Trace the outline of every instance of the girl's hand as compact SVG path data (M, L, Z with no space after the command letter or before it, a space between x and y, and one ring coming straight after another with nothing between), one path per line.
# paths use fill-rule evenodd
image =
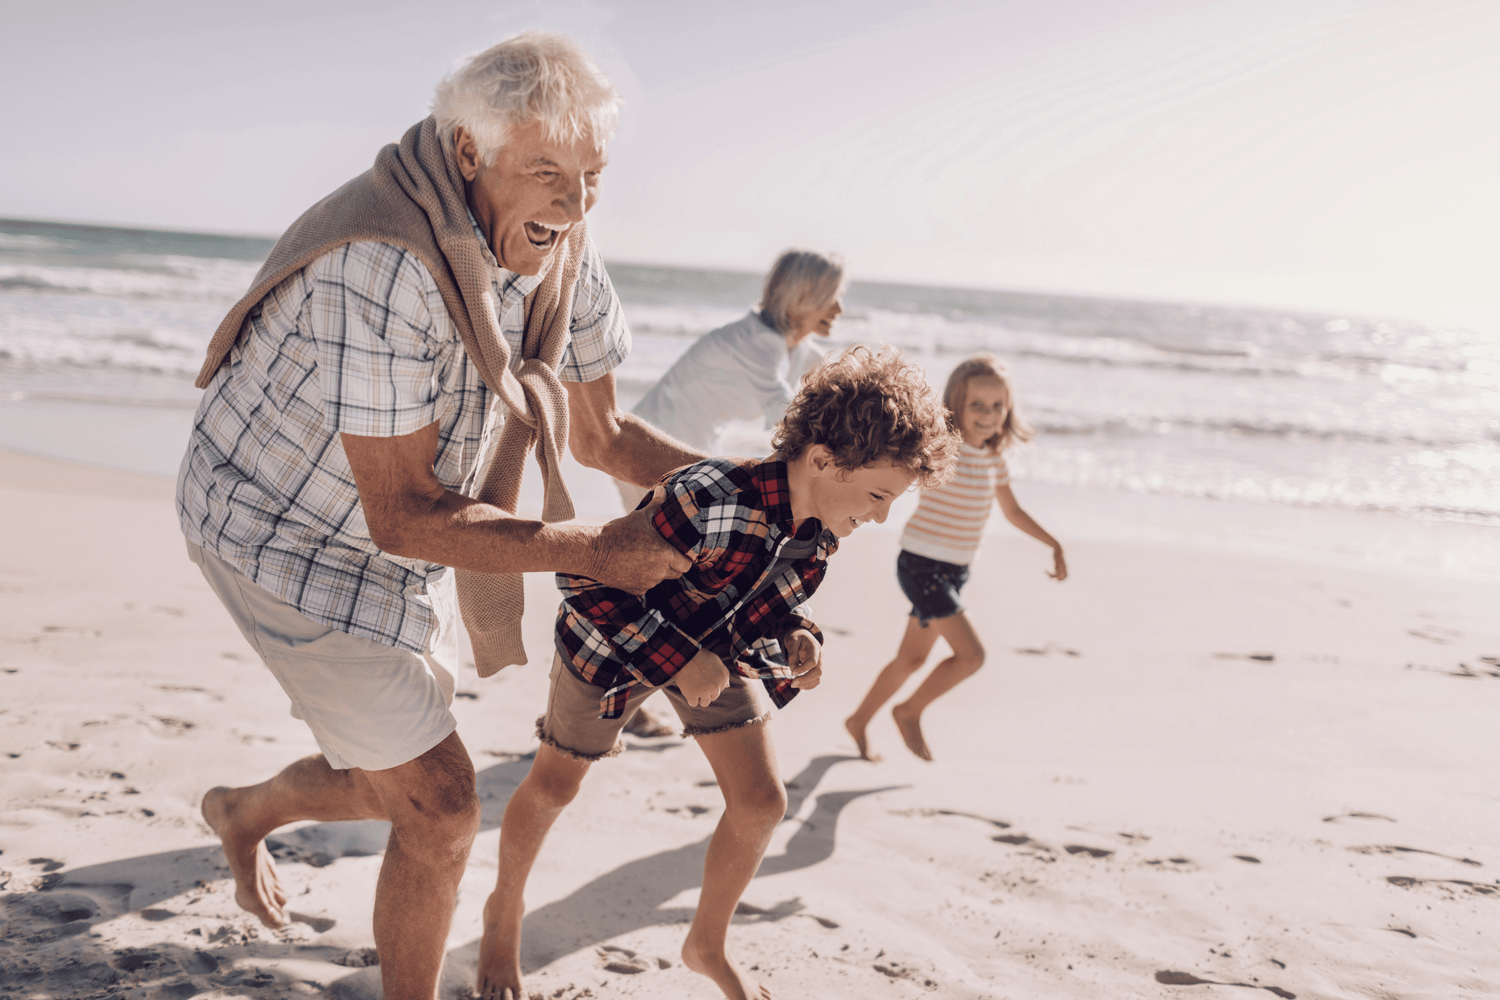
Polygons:
M783 640L783 647L787 660L795 675L792 686L799 690L807 690L818 686L821 680L821 664L822 646L809 630L803 629L796 629Z
M1066 563L1061 545L1054 547L1053 551L1054 561L1054 566L1053 571L1049 572L1048 576L1061 582L1067 578L1068 572Z

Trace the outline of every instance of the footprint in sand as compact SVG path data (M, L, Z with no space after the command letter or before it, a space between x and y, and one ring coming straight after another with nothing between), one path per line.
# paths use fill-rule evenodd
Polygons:
M1275 653L1249 653L1217 652L1212 655L1214 659L1235 659L1248 660L1262 662L1275 662Z
M1432 625L1426 625L1418 628L1408 629L1407 634L1411 636L1438 644L1445 645L1463 636L1462 632L1447 627Z
M199 693L204 694L216 701L221 702L225 700L224 695L199 686L172 684L160 684L155 686L155 690L171 693Z
M1064 845L1064 849L1067 853L1072 855L1085 854L1093 858L1107 858L1112 856L1114 852L1110 850L1074 844L1075 845Z
M1350 812L1324 817L1322 821L1326 823L1339 822L1345 819L1374 820L1396 823L1396 819L1380 814L1365 812Z
M1474 867L1483 867L1482 862L1473 859L1450 856L1436 852L1394 845L1367 845L1347 847L1349 851L1362 854L1381 854L1410 853L1425 854L1450 860Z
M657 969L670 968L672 963L664 958L649 959L630 949L613 945L601 945L596 950L601 960L601 966L604 970L621 974L638 974Z
M1500 884L1487 884L1455 879L1427 879L1400 875L1387 877L1386 882L1402 888L1414 888L1427 885L1436 886L1452 892L1449 886L1458 886L1469 894L1489 896L1500 895Z
M1465 678L1478 678L1483 677L1500 678L1500 669L1482 668L1476 671L1466 663L1460 662L1456 671L1443 671L1447 676Z
M930 815L954 816L975 819L1001 829L1007 829L1011 827L1011 823L972 813L952 810L940 809L925 813Z
M1278 987L1239 982L1227 982L1202 979L1190 973L1168 970L1162 970L1155 973L1155 981L1165 985L1218 985L1262 989L1286 1000L1296 1000L1296 994Z

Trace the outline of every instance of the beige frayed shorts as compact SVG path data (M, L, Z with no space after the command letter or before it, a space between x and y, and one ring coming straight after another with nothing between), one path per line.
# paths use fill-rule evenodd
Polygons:
M546 714L537 720L537 736L543 742L576 759L591 761L617 755L622 750L618 735L643 702L659 691L664 692L683 725L683 737L701 736L763 722L770 717L763 700L762 685L731 670L729 686L707 707L694 707L674 684L658 688L637 684L630 689L623 712L618 719L599 719L601 698L606 690L577 678L555 654L550 680L550 688Z

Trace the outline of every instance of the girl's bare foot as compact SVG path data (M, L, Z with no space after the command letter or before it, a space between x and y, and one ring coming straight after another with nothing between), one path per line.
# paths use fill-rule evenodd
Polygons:
M475 996L482 1000L524 1000L527 995L523 986L520 965L520 947L519 924L501 918L496 910L502 903L492 894L485 907L479 954L478 981Z
M912 753L926 761L931 761L933 758L923 736L920 724L920 713L912 713L903 706L898 705L892 708L892 716L905 743Z
M681 952L682 960L688 968L713 980L729 1000L774 1000L772 993L765 987L746 975L734 961L721 951L708 949L697 945L691 934Z
M852 716L845 720L844 726L855 741L860 757L869 761L876 762L882 759L879 754L871 753L868 748L865 724L857 722L855 717Z
M220 786L207 791L201 805L202 815L212 830L220 837L225 856L236 884L235 900L242 908L256 916L269 928L279 928L285 924L286 893L276 873L274 862L259 830L249 829L237 816L237 790Z

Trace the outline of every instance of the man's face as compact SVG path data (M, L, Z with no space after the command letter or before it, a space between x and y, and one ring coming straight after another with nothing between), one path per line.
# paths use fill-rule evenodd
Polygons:
M468 203L500 266L519 274L530 275L543 271L570 230L597 201L599 177L607 161L606 151L589 137L571 142L547 141L539 122L515 127L490 166L481 162L472 136L461 127L455 131L455 147L459 168L465 179Z

